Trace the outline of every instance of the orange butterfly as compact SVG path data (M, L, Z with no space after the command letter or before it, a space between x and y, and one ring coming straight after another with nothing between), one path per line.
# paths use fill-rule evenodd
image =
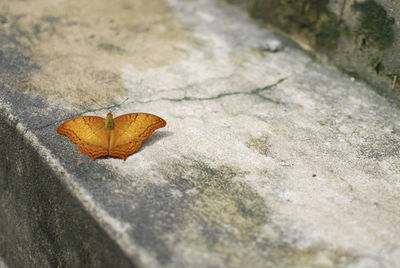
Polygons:
M104 156L109 156L121 158L125 160L130 155L137 151L141 146L143 141L151 135L155 130L166 126L166 121L155 115L144 113L134 113L126 114L113 118L112 114L108 113L106 118L95 116L82 116L71 119L63 123L57 128L57 132L66 136L76 144L81 152L91 157L93 162L97 158Z

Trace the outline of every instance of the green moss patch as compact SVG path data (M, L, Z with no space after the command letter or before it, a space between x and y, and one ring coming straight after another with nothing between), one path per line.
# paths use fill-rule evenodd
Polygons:
M383 7L372 0L369 0L363 3L355 3L352 7L360 12L361 12L359 19L360 24L359 31L358 29L359 34L364 36L364 42L367 46L369 44L376 47L380 50L386 49L392 45L394 41L394 32L392 28L395 22L394 18L389 17L387 13Z
M340 30L336 21L332 20L324 22L323 22L316 36L316 40L315 42L317 47L322 47L328 49L336 49L337 47L337 41L340 35Z

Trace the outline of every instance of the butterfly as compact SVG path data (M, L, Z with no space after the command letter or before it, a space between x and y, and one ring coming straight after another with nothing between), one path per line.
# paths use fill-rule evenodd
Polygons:
M112 113L108 113L106 118L95 116L82 116L70 119L57 127L57 132L66 136L77 145L81 152L91 157L93 162L97 158L105 156L117 157L125 160L130 155L136 152L141 146L143 141L151 135L155 130L166 126L166 121L156 115L144 113L132 113L126 114L113 118Z

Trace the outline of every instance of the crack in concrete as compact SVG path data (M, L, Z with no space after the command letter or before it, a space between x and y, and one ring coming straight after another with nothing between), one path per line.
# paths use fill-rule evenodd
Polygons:
M254 95L271 102L277 104L283 104L283 102L278 101L265 96L261 94L261 93L274 87L285 81L289 77L285 77L280 79L274 83L261 88L257 88L246 92L238 91L223 93L221 93L215 96L209 97L194 97L186 96L182 98L162 98L151 100L145 101L141 101L137 100L130 102L126 102L129 98L125 99L122 103L114 103L109 106L86 110L82 112L77 113L72 116L51 122L47 124L35 128L31 128L31 130L40 130L45 128L65 121L82 115L87 113L100 111L105 110L110 110L117 107L120 107L125 104L140 103L142 104L165 100L164 101L178 102L185 101L200 101L215 100L220 99L227 96L240 95Z
M263 92L276 86L286 80L289 77L284 77L279 80L275 83L270 85L268 85L262 88L257 88L247 92L238 91L223 93L218 94L217 96L209 97L194 97L186 96L182 98L162 98L159 100L173 101L171 102L192 101L199 101L216 100L227 96L240 95L255 95L263 99L267 100L276 104L282 104L282 102L272 99L261 94Z

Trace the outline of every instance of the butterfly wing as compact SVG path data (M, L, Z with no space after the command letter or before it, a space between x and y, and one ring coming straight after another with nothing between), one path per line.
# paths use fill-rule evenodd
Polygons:
M69 120L60 125L57 129L57 132L66 136L79 146L78 147L81 152L91 157L93 161L99 157L108 155L108 150L109 134L105 129L105 119L101 117L93 116L81 116Z
M110 141L110 156L122 158L122 159L126 160L127 157L137 151L141 146L143 141L151 135L156 129L164 127L166 125L166 121L159 117L151 114L141 113L132 113L119 116L114 119L114 129L111 134Z

